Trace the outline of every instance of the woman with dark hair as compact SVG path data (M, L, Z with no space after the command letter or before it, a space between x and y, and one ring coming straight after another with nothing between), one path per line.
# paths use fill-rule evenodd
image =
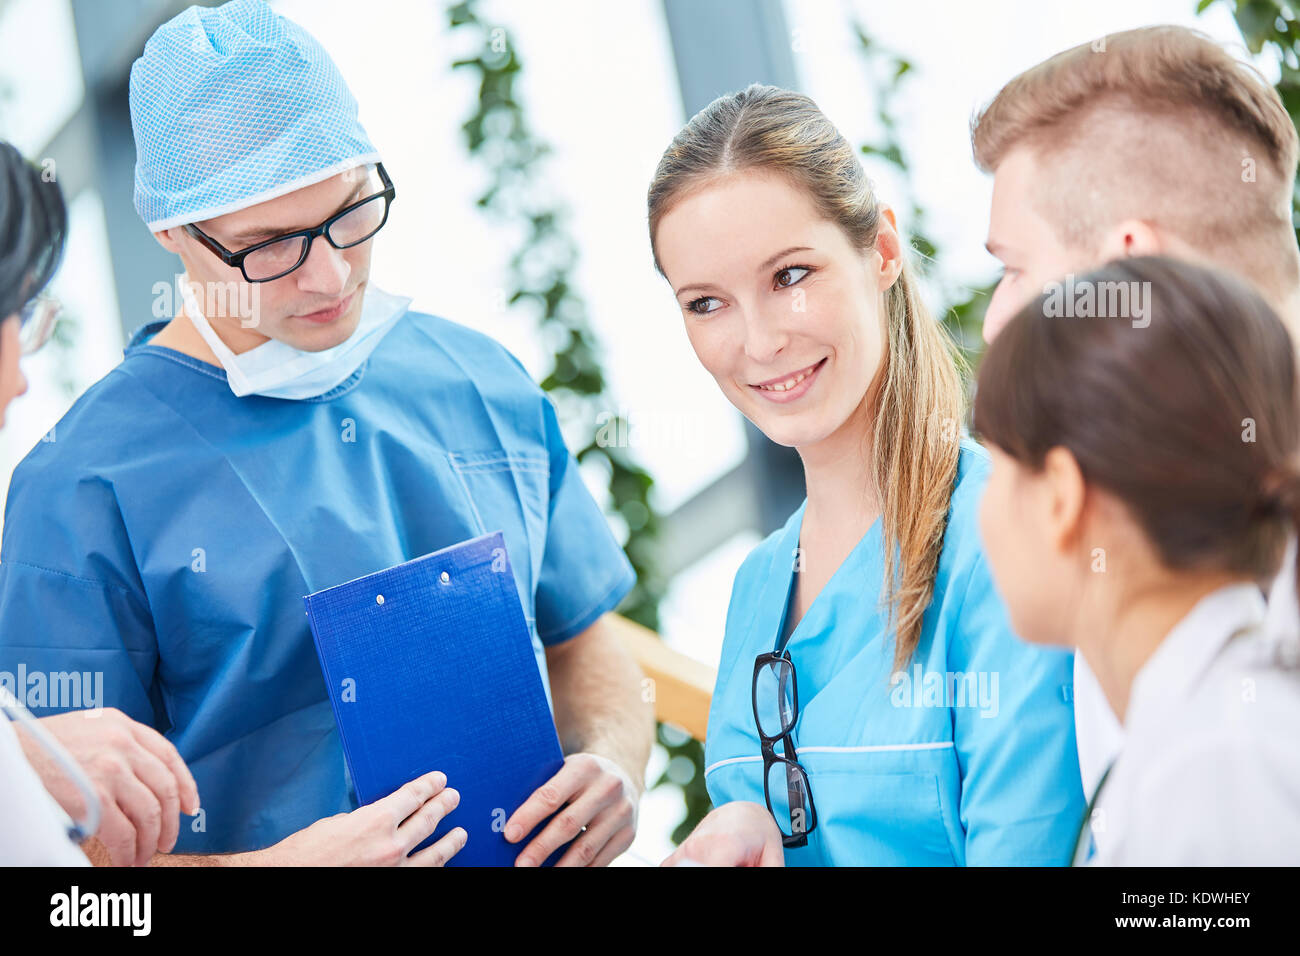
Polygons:
M87 860L73 841L97 834L114 862L147 861L154 849L169 850L177 837L177 801L198 807L193 779L172 744L158 733L114 710L96 711L96 725L121 732L127 759L97 749L82 711L34 719L24 705L28 687L18 685L12 674L0 674L0 865L85 865ZM55 300L42 294L60 264L67 233L66 207L58 187L8 143L0 141L0 426L9 403L27 390L19 361L48 341L59 309ZM24 732L16 735L8 717L18 721ZM63 812L82 818L69 825Z
M0 426L9 402L26 391L27 384L19 364L20 357L39 345L50 332L57 309L52 300L38 295L52 277L62 255L66 229L65 205L55 184L42 182L40 171L25 161L11 144L0 142ZM16 698L6 681L0 681L0 864L40 864L85 865L87 861L62 829L60 807L46 790L39 775L24 757L23 748L6 715L22 720L29 717L19 698L25 697L26 687L16 688ZM39 728L39 722L32 720L30 726Z
M1262 299L1241 282L1206 268L1162 258L1131 258L1108 265L1073 284L1099 301L1142 300L1142 314L1066 319L1049 293L1024 308L993 341L981 368L973 421L995 462L981 505L981 527L991 568L1018 634L1034 644L1065 643L1081 651L1126 731L1124 748L1096 789L1092 824L1106 832L1096 863L1154 865L1295 864L1300 861L1300 673L1294 640L1267 628L1261 585L1277 573L1288 537L1300 524L1300 421L1294 352L1286 329Z
M25 161L11 144L0 142L0 427L8 404L26 390L26 381L19 366L19 357L40 347L51 333L58 309L53 299L39 295L56 271L63 252L67 222L65 205L56 184L44 181L40 170Z

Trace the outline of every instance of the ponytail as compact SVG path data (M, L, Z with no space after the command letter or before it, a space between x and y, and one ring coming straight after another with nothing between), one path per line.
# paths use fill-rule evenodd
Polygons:
M1298 600L1300 600L1300 471L1292 466L1276 473L1265 481L1257 512L1262 519L1271 520L1280 515L1289 523L1289 534L1297 551L1294 571L1295 577L1293 583Z
M906 266L886 295L888 349L880 371L872 438L872 474L882 509L882 536L885 543L885 585L882 595L895 636L894 668L904 669L919 644L923 614L931 602L957 469L964 412L962 383L951 340L930 314L919 296L910 267Z

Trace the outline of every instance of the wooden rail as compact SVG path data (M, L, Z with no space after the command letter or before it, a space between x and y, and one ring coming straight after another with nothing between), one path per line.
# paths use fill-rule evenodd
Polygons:
M651 630L618 615L611 615L618 635L650 681L647 687L653 695L657 720L678 726L700 741L704 741L712 692L716 677L715 669L671 649Z

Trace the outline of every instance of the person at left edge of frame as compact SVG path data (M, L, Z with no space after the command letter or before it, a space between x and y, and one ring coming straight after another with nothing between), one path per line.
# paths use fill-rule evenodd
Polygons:
M88 865L77 843L94 834L117 862L147 859L152 852L170 850L178 837L179 812L196 813L199 803L194 781L175 749L162 735L114 710L89 710L35 719L25 705L29 699L26 678L7 671L0 674L0 865ZM28 391L20 360L40 349L49 340L60 313L60 303L45 291L60 265L67 237L67 210L58 184L6 142L0 142L0 318L0 428L13 400ZM85 732L93 723L105 725L122 738L125 760L109 758Z

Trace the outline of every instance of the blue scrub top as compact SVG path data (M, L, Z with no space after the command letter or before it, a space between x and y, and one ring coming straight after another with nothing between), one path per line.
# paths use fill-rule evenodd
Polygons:
M1077 760L1072 707L1072 655L1064 650L1031 646L1015 637L986 565L976 527L979 497L991 463L986 452L968 438L964 442L931 604L924 615L920 643L906 670L894 675L893 645L880 604L884 556L880 520L869 529L799 621L787 645L796 670L799 714L794 733L795 750L809 777L817 818L807 846L784 851L787 865L1059 865L1066 862L1085 806ZM790 589L805 504L746 558L735 579L706 741L706 784L714 805L743 799L765 805L760 744L754 720L751 689L755 656L776 649Z
M197 780L204 816L182 821L176 852L232 852L265 847L325 816L355 808L339 738L303 606L303 596L490 531L503 533L545 683L544 648L575 636L620 602L635 576L565 445L550 401L506 349L480 333L431 315L407 313L352 377L321 397L300 401L232 394L223 369L146 342L165 322L149 324L132 337L123 362L86 392L13 473L6 509L0 564L0 672L103 672L104 704L167 733ZM52 699L37 715L75 709Z

